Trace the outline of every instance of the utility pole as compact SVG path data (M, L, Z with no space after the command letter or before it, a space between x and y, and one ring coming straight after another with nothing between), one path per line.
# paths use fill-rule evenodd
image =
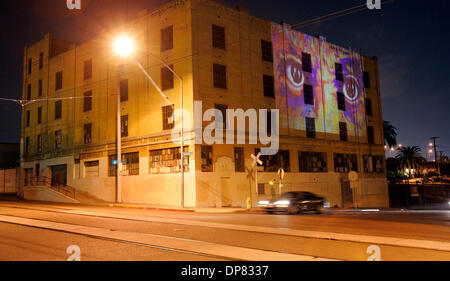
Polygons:
M437 166L437 172L440 176L440 167L438 159L438 153L437 148L438 146L436 144L436 140L440 138L441 137L432 137L430 138L433 142L433 145L435 157L435 161Z

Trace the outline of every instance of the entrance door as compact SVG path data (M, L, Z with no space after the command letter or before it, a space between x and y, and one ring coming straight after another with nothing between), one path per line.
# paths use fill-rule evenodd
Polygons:
M350 182L347 180L341 180L341 188L342 202L342 206L343 208L352 207L353 205L353 195L352 190L350 187Z
M230 183L229 184L230 180L229 178L222 178L221 181L221 197L222 207L231 207L232 205L232 197Z
M51 180L52 186L65 185L67 185L67 165L60 165L56 166L52 166L51 169L51 174L52 176Z

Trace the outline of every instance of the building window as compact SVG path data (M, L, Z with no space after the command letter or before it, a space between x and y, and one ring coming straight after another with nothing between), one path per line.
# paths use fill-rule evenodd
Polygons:
M31 84L28 84L27 87L27 100L31 100Z
M83 112L91 111L92 109L92 91L89 91L84 93L83 104Z
M213 163L212 146L202 146L201 149L201 160L202 172L213 172Z
M262 60L270 62L273 62L273 56L272 43L268 41L262 40L261 39L261 44Z
M28 59L28 74L31 74L32 72L32 59L30 59L32 58Z
M369 72L364 71L363 76L363 80L364 88L370 89L368 88L372 87L370 85L370 76Z
M135 153L130 153L122 154L122 170L121 175L126 176L139 175L139 153L137 152L133 152ZM112 155L108 156L108 175L111 176L116 176L117 168L117 159L116 155Z
M61 119L62 117L62 102L63 101L59 100L55 102L55 120Z
M235 172L245 172L245 163L244 152L244 148L240 147L235 147L234 150L235 169Z
M38 153L42 152L42 135L38 135L37 138L37 152L40 152Z
M99 162L98 160L96 161L88 161L84 162L85 173L85 177L98 177L99 175Z
M302 54L302 69L305 73L306 72L312 73L312 67L311 54L303 53Z
M357 156L354 154L343 154L335 153L334 156L334 160L335 172L338 173L347 173L351 171L359 172L358 171L357 160Z
M346 141L348 140L347 129L347 124L344 122L339 122L339 128L340 140L342 141Z
M340 81L344 81L343 72L343 68L342 64L336 63L335 64L335 68L336 80Z
M339 92L337 92L337 98L338 110L340 110L345 111L346 109L345 98L343 93Z
M368 116L372 116L373 114L372 108L372 104L371 99L366 98L365 101L366 113Z
M226 89L227 87L226 67L226 66L218 64L213 64L213 77L214 87L217 88L221 88Z
M63 71L60 71L55 74L55 90L58 90L62 88L63 86Z
M92 78L92 59L88 59L90 60L84 61L84 80L86 80Z
M178 147L170 148L156 150L151 150L150 153L150 159L149 157L150 163L149 165L150 169L150 174L158 174L177 173L181 172L181 160L182 156L180 152L182 148ZM187 172L189 171L189 157L184 157L184 171ZM184 147L184 152L188 152L189 147Z
M375 156L365 155L363 156L364 168L364 172L367 173L384 173L384 163L383 156Z
M121 116L121 137L128 137L128 115L123 115L125 116Z
M369 144L373 144L375 143L374 136L374 127L372 126L368 126L367 129L368 142Z
M84 144L88 144L92 143L92 123L87 123L89 124L84 124Z
M39 69L42 69L43 67L43 63L44 55L45 54L41 53L39 55Z
M273 155L262 155L259 159L263 162L262 166L264 167L264 172L277 172L279 168L284 168L285 172L289 172L290 170L290 164L289 151L287 150L279 150L277 154ZM261 152L259 148L255 149L255 155L256 155Z
M314 105L314 100L313 87L310 85L305 84L304 87L304 102L305 104Z
M219 122L219 119L216 115L215 120L215 124L217 128L222 128L222 129L226 128L227 120L227 111L228 107L227 105L219 104L215 104L215 109L219 110L221 112L222 116L222 122Z
M61 130L57 130L56 132L55 130L55 149L61 149L62 147L62 132Z
M263 183L258 183L258 195L265 195L265 184Z
M31 152L29 150L30 140L29 142L29 137L26 137L25 140L25 152L27 153Z
M162 68L161 71L162 90L164 91L169 89L173 89L174 87L174 76L172 71L170 69L172 69L173 69L173 65L168 66L171 68L169 69L168 68L166 67Z
M305 120L306 129L306 133L308 138L315 138L316 134L315 125L315 119L313 118L306 117Z
M40 97L42 96L43 88L43 81L41 78L38 82L38 96Z
M169 26L161 30L161 52L168 50L173 49L173 26Z
M42 107L38 107L38 111L37 122L39 124L41 124L42 120Z
M26 111L26 127L29 127L30 125L30 118L31 114L30 111Z
M327 154L324 152L305 152L299 151L298 155L299 159L299 171L302 172L328 172L327 165Z
M274 98L275 96L274 82L274 78L273 76L263 75L263 80L264 96Z
M128 92L129 88L128 83L128 79L120 81L120 101L123 102L128 101Z
M224 49L226 48L225 39L225 28L216 25L212 25L212 43L214 48Z
M272 132L272 112L271 110L267 110L266 119L266 127L267 135L270 136L271 136Z
M174 105L168 105L170 106L166 106L162 107L162 114L163 126L163 130L169 130L173 129L175 124L174 119Z

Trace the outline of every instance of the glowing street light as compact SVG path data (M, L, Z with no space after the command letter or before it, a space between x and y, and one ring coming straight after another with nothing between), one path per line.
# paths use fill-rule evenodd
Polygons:
M114 49L116 54L122 57L127 57L131 55L134 51L135 50L135 46L134 42L130 37L124 36L120 36L115 40L114 45Z

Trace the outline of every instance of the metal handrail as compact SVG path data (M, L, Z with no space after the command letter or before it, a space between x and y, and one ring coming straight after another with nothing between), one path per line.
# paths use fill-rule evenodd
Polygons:
M52 179L44 176L38 176L36 177L26 178L24 184L26 186L36 186L38 185L45 186L64 195L69 197L73 199L75 199L76 193L76 189L73 187L67 185L61 184L52 184Z

